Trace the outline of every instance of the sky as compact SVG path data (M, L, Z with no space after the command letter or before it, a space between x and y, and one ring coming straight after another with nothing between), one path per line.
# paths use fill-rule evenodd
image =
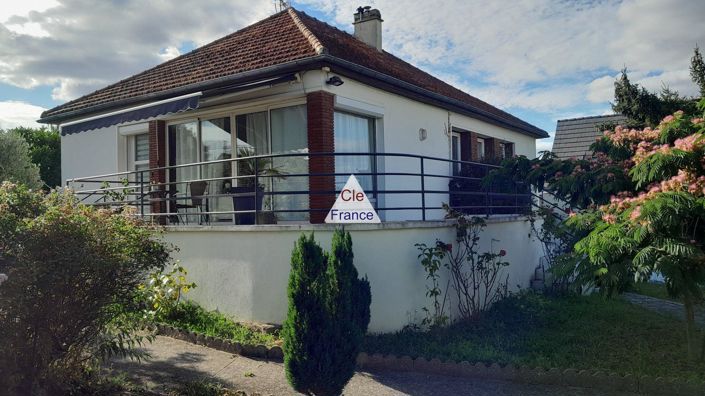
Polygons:
M383 47L390 52L457 87L553 134L557 120L610 113L614 80L625 66L632 81L653 91L667 86L685 95L697 95L697 89L690 79L688 67L695 46L705 47L705 0L573 0L518 0L510 1L446 0L437 3L427 0L355 0L293 0L292 6L342 29L352 32L352 16L359 5L370 5L380 10L383 18ZM100 0L23 0L5 2L0 10L0 130L20 126L35 126L41 112L158 64L262 19L275 12L274 0ZM537 150L550 149L552 138L539 141Z

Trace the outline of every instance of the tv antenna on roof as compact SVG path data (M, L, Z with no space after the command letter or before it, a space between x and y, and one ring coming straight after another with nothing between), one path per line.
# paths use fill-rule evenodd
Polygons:
M290 1L284 0L274 0L274 3L276 12L280 12L289 8L290 7L289 2Z

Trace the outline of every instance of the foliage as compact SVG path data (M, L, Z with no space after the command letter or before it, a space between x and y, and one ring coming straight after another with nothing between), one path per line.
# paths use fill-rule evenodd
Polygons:
M167 392L167 396L246 396L245 392L231 390L218 382L206 379L194 380L196 381L183 382L179 384L173 389Z
M678 110L682 110L691 115L696 109L694 100L680 96L677 92L671 90L664 86L658 95L649 91L635 83L631 83L627 75L627 70L623 69L620 78L615 81L615 101L612 106L613 110L628 117L634 123L630 126L639 127L648 126L655 127L666 116L673 113Z
M353 261L352 240L349 233L337 229L333 235L331 254L325 253L314 240L313 234L307 237L303 234L296 244L292 254L288 292L289 308L282 332L284 341L284 356L287 379L296 391L311 395L339 395L346 384L353 375L357 356L369 323L371 298L369 282L365 279L359 279Z
M496 253L492 251L480 253L479 248L480 235L486 225L482 218L471 217L444 204L447 218L455 220L456 234L455 246L437 239L435 246L430 247L423 243L415 244L420 253L418 257L427 275L426 279L431 281L431 286L427 286L426 296L433 300L433 309L423 308L427 316L422 321L423 327L439 327L448 324L450 317L446 313L446 301L449 301L448 292L453 289L455 296L455 306L450 306L449 310L457 311L459 320L475 320L493 304L508 295L508 275L503 278L503 269L510 264L502 259L507 253L503 249ZM440 270L443 266L448 271L448 282L444 291L440 286Z
M231 318L217 311L208 311L191 301L180 302L174 306L166 313L161 321L179 328L211 336L247 344L262 344L270 346L277 344L279 342L277 334L269 334L262 332L253 330L243 325L236 322Z
M698 85L701 98L705 98L705 62L704 62L698 46L696 45L692 59L691 57L690 73L692 80Z
M39 167L40 175L46 187L53 188L62 185L61 174L61 144L59 130L48 129L44 127L40 128L35 128L19 127L9 130L20 135L29 144L29 153L31 161Z
M426 274L426 279L431 281L431 286L426 285L426 296L433 300L433 307L430 311L426 306L422 308L426 315L422 320L422 326L429 327L443 326L448 324L449 316L445 313L446 309L447 294L449 289L450 284L446 284L445 293L440 286L440 271L443 266L443 260L450 248L444 243L437 239L436 245L430 247L423 243L414 244L420 252L418 256Z
M480 253L479 248L480 235L486 226L485 221L478 217L470 217L446 207L447 217L456 220L456 248L447 250L447 267L449 271L452 288L455 292L458 313L461 320L476 319L493 304L508 295L508 280L509 276L503 277L503 269L510 264L502 259L506 254L504 249L496 253L492 251Z
M31 162L29 146L21 136L14 132L5 132L0 129L0 182L7 181L24 184L30 188L35 189L41 188L42 184L40 176L40 172L36 165Z
M82 205L68 192L53 192L48 195L9 183L0 185L0 271L9 277L0 288L0 337L3 341L0 345L0 386L11 393L38 394L57 387L79 374L84 365L112 354L139 357L139 353L132 348L145 340L144 336L132 333L138 326L129 315L133 307L137 287L149 271L161 268L169 261L169 249L155 238L154 230L129 217Z
M565 211L556 206L544 203L544 205L532 211L528 217L533 235L541 242L544 254L543 266L552 275L550 285L544 288L546 292L562 294L570 291L580 292L581 283L574 280L583 276L576 269L576 262L581 258L572 252L574 244L586 234L580 233L566 225L564 220L567 215Z
M168 272L161 270L150 273L146 282L139 285L138 289L140 290L139 297L145 305L145 315L152 320L160 321L164 319L169 313L173 311L180 302L183 294L196 287L195 283L186 281L187 272L184 267L174 264Z
M407 331L367 336L364 349L368 353L394 354L398 356L424 357L430 359L491 363L530 367L607 371L635 377L646 376L705 381L705 363L690 361L682 357L686 350L682 322L628 303L620 299L605 300L599 296L572 296L550 297L534 293L518 293L499 301L488 310L481 321L459 322L443 328L434 328L427 332Z
M242 158L237 161L238 171L238 175L243 176L258 176L258 187L264 189L266 184L270 184L266 180L275 179L284 179L286 173L280 168L274 165L272 158L262 157L256 156L254 150L247 148L241 148L238 152L238 158ZM238 185L245 187L253 187L255 183L255 177L245 177L239 180Z

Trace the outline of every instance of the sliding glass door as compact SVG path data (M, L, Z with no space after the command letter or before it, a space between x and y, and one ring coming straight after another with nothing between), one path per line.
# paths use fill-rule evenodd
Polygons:
M266 192L261 209L265 211L290 210L303 210L300 212L274 212L275 221L308 221L308 211L302 211L308 208L308 194L282 194L288 191L304 192L308 190L308 176L293 176L293 174L308 174L308 158L304 156L267 158L238 161L238 187L254 186L254 177L245 178L241 176L253 176L257 168L259 188ZM299 153L307 153L308 149L306 114L305 105L272 109L267 111L236 115L237 141L237 155L241 158L257 155Z
M297 174L308 174L308 157L301 154L308 154L308 143L306 109L306 105L300 105L271 110L271 154L300 154L296 156L274 158L272 164L274 169L278 170L280 176L272 179L273 191L280 192L295 191L300 193L287 195L276 195L271 203L274 209L303 210L298 212L281 213L277 214L278 219L286 221L300 221L309 220L308 211L302 211L308 209L309 195L301 193L309 190L309 181L308 176L287 176Z
M300 192L308 192L308 156L272 158L247 158L271 154L306 154L308 150L306 115L306 105L298 105L236 115L205 119L169 125L168 130L168 161L170 166L243 158L235 162L227 161L169 169L169 180L176 183L169 186L169 194L172 198L170 211L182 210L180 215L191 210L221 212L237 210L269 212L268 217L261 218L259 222L285 221L308 221L308 195ZM208 216L208 222L225 221L243 224L254 223L254 214L234 216L228 214ZM253 194L238 201L233 194L254 193L256 188L262 192L256 202ZM203 201L188 199L195 195L204 195ZM296 212L271 213L276 210L301 210ZM192 215L184 219L190 222L197 219ZM234 120L234 131L230 123ZM285 192L299 192L290 195Z

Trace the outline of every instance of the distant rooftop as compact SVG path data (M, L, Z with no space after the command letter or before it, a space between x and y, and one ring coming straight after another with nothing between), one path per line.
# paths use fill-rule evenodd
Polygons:
M561 159L576 158L582 158L591 155L590 145L595 142L597 138L601 136L603 132L599 127L605 124L619 124L627 122L627 117L620 114L595 116L558 120L557 124L555 137L552 150L554 154Z

